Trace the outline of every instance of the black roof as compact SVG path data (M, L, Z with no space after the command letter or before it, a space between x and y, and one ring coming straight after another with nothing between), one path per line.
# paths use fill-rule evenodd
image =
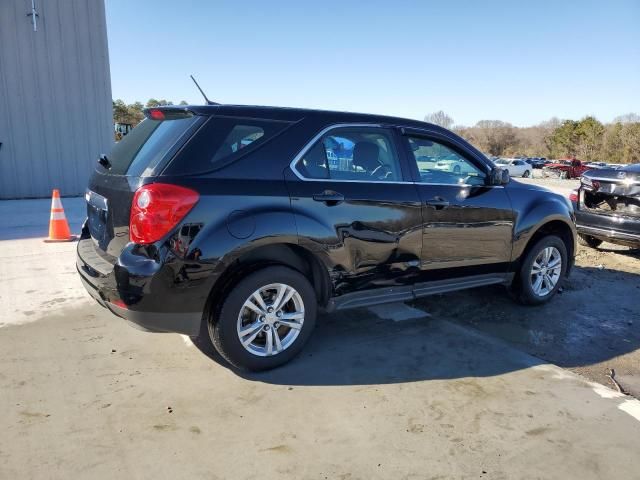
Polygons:
M223 104L219 105L198 105L157 107L161 109L180 110L187 110L200 115L219 115L255 118L266 118L285 121L298 121L304 119L311 119L322 122L331 123L375 123L395 125L434 130L445 130L440 127L426 122L398 117L370 114L311 109L284 107Z

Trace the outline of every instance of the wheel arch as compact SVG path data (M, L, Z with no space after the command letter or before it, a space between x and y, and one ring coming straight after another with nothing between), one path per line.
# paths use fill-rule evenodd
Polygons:
M310 251L296 244L285 242L258 246L248 251L243 252L227 262L227 266L221 273L211 288L205 309L205 319L222 305L222 301L231 288L247 275L264 268L277 265L288 267L301 273L309 280L316 294L319 305L323 306L327 304L331 296L332 288L330 279L327 269L323 267L321 261Z
M567 250L568 257L567 270L568 275L573 265L573 260L576 249L576 232L575 227L562 216L555 216L546 219L538 224L531 232L522 248L517 256L516 264L519 267L522 261L538 240L546 236L555 235L559 237L563 242Z

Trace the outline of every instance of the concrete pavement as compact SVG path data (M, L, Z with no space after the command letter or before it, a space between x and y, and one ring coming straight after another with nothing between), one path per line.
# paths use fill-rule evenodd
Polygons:
M151 334L135 330L88 299L74 272L74 244L45 244L38 238L21 238L0 241L0 427L0 478L141 478L206 478L210 479L271 478L417 479L428 478L637 478L640 467L640 403L513 348L495 338L449 321L445 309L422 316L411 310L396 316L390 309L358 310L322 317L306 350L288 366L262 374L241 374L222 363L204 336L193 340L173 334ZM46 226L24 225L26 237L46 232ZM63 198L65 210L82 212L80 199L74 208ZM37 214L24 207L23 220ZM10 211L0 201L0 212Z

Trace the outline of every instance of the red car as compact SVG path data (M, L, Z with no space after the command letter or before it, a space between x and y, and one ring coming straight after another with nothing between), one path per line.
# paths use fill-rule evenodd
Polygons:
M564 179L578 178L585 172L591 169L575 158L562 158L553 163L548 164L543 167L543 177L554 177Z

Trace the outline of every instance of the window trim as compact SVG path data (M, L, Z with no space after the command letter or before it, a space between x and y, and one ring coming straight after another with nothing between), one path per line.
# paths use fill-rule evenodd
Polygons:
M328 133L336 129L349 128L378 128L388 130L392 133L391 140L394 144L393 146L397 151L402 146L397 144L396 138L393 134L393 126L387 126L376 123L338 123L327 126L323 129L310 140L291 161L289 166L298 179L307 182L328 182L351 183L382 184L413 184L414 182L410 180L393 181L375 180L354 180L344 179L322 178L317 179L305 177L296 169L296 165L312 147ZM404 179L406 175L402 165L401 150L397 152L400 172Z

